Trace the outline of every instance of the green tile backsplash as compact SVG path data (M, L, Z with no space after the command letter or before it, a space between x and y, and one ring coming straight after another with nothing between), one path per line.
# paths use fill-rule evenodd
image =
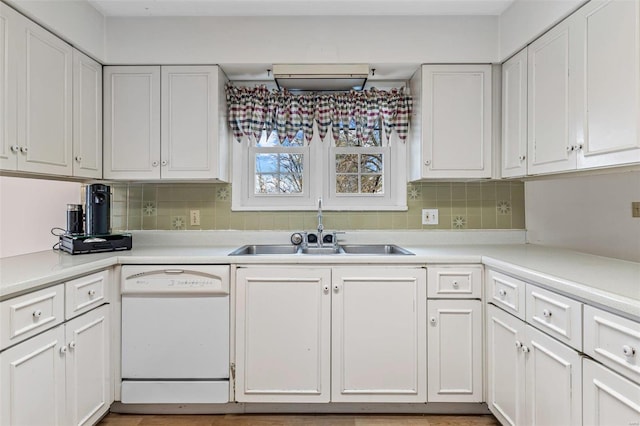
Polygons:
M250 212L231 212L231 186L227 184L186 184L112 184L112 227L114 231L127 230L291 230L315 229L317 223L316 211ZM344 212L324 212L324 228L341 230L358 229L378 230L389 229L525 229L524 204L524 183L517 181L454 183L448 182L407 184L407 195L408 210L400 212L372 211ZM422 208L437 208L439 212L439 225L421 225L421 212ZM200 226L191 226L189 220L189 210L200 210Z

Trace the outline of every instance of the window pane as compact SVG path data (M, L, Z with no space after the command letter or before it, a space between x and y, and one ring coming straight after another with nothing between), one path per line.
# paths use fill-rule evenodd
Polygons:
M383 180L382 175L366 175L361 177L361 193L372 193L379 194L383 193Z
M358 154L337 154L336 157L336 173L358 173Z
M357 175L342 175L338 174L336 177L336 193L358 193L358 179Z
M382 167L383 163L382 158L382 154L362 154L361 157L361 169L362 173L382 173Z
M285 194L302 193L303 189L303 166L304 154L287 154L289 153L275 154L256 154L255 186L254 191L257 194Z

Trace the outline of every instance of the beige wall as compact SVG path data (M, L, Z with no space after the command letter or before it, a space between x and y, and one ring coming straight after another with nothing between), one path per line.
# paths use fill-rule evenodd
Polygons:
M640 218L631 218L631 201L640 201L640 172L619 173L576 177L564 176L557 178L525 182L525 195L527 240L531 243L562 247L599 255L635 261L640 261Z
M6 257L50 249L59 240L49 232L54 227L66 228L66 204L80 203L81 193L81 184L76 182L70 182L0 176L0 257Z

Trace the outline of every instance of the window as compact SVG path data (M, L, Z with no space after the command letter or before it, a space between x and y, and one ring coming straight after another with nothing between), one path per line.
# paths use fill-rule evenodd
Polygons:
M355 118L339 120L332 116L332 121L338 122L335 134L331 125L326 130L326 136L321 140L317 120L307 127L307 138L312 125L314 130L312 140L306 140L302 129L292 134L287 128L288 137L281 137L276 130L268 132L264 129L259 139L247 136L248 132L239 130L247 123L248 115L238 114L238 120L234 130L237 139L241 139L240 143L233 143L233 161L232 210L312 210L317 208L317 198L323 198L323 208L327 210L406 210L406 142L400 141L394 130L388 139L381 114L371 123L358 125ZM259 134L259 127L251 134ZM252 116L251 125L257 121ZM271 121L271 127L278 128Z

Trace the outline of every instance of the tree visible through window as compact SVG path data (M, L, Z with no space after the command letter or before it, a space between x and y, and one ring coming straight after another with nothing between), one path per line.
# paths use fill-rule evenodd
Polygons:
M368 132L362 128L357 128L355 120L351 120L348 127L341 127L339 138L336 142L335 155L335 182L336 194L384 194L384 168L385 156L380 150L382 143L380 128L380 120L377 121L374 129Z
M262 137L256 142L255 157L255 181L254 194L299 194L303 192L304 174L304 153L299 153L300 147L305 147L302 132L298 132L292 140L285 138L281 143L275 130L268 137L263 130Z

